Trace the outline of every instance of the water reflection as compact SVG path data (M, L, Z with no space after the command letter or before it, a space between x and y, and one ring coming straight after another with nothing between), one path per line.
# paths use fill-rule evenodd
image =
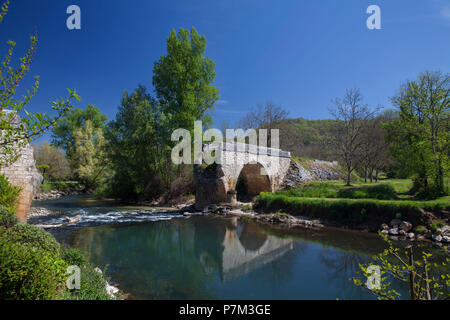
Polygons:
M369 293L353 285L349 278L356 275L359 264L368 262L371 256L383 250L385 244L375 235L344 231L300 229L282 230L249 222L242 222L236 218L222 218L210 216L194 216L188 219L177 219L149 222L124 223L85 227L79 226L52 231L59 240L88 252L93 263L102 267L108 265L108 274L118 283L123 290L132 294L132 298L141 299L344 299L374 299ZM406 293L406 288L399 287L401 292Z

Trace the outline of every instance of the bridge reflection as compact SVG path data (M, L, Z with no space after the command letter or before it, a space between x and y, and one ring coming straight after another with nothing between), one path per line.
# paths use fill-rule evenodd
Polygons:
M221 276L223 280L229 280L238 277L275 260L287 252L293 249L294 241L291 239L285 239L261 233L261 229L254 224L247 223L240 225L236 217L231 222L231 227L227 226L222 244L223 248L221 260L222 260Z

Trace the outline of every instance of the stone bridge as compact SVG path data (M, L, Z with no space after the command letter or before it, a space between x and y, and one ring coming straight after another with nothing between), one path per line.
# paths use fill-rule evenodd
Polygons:
M203 154L207 153L211 154L214 149L216 162L208 166L204 165L194 165L194 175L196 183L196 208L200 210L211 204L227 203L231 203L236 200L245 201L251 200L261 192L272 192L280 188L289 169L291 161L290 152L286 152L279 149L262 147L241 143L219 143L215 145L212 144L203 146Z

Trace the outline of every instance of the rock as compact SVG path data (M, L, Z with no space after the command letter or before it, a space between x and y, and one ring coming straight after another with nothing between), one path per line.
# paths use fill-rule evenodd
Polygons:
M400 230L398 231L399 235L404 236L408 235L406 234L408 233L404 230Z
M409 232L412 228L413 227L411 223L407 221L402 221L399 227L400 229L406 231L404 232Z
M181 215L186 216L191 216L191 213L189 212L183 212L183 214Z
M389 229L389 231L388 231L390 235L397 235L399 234L398 229L399 228L391 228L393 229Z
M395 219L391 220L391 221L389 225L393 228L397 228L399 224L400 225L402 222L402 221L398 219Z
M433 234L431 238L432 238L432 240L437 242L441 242L443 238L442 237L442 236L437 234Z
M107 293L110 297L115 298L115 293L116 295L119 291L119 289L117 287L113 286L108 283L106 283L105 288L105 289Z
M381 233L386 235L390 233L389 232L388 230L382 230Z
M446 235L450 235L450 226L447 225L443 226L441 229L440 227L442 234Z
M283 181L282 188L286 188L295 187L300 183L313 180L313 178L309 171L307 170L301 165L295 161L291 161L291 163L287 173Z
M450 236L443 236L442 239L443 242L450 243Z
M414 239L415 236L414 233L411 232L407 234L407 237L410 239Z
M417 237L417 241L418 240L422 241L425 240L425 236L423 235L418 235Z
M389 226L388 225L383 223L381 226L381 230L389 230Z
M94 271L100 274L102 274L102 270L98 267L96 267L95 266Z

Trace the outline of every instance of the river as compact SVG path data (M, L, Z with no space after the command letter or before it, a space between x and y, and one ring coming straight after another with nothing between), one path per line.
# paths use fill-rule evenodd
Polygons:
M335 299L374 299L375 297L363 289L355 286L349 278L356 275L358 264L368 262L371 256L381 251L386 246L376 235L353 231L335 230L316 230L299 228L289 231L231 217L227 218L208 215L196 215L184 217L175 212L166 212L160 209L127 206L116 202L98 201L82 195L34 203L34 205L58 211L60 215L30 219L30 223L61 223L65 216L82 215L82 220L77 224L50 231L58 240L69 247L76 247L86 252L91 262L102 268L107 267L107 273L131 299ZM394 287L406 297L406 288L395 281Z

